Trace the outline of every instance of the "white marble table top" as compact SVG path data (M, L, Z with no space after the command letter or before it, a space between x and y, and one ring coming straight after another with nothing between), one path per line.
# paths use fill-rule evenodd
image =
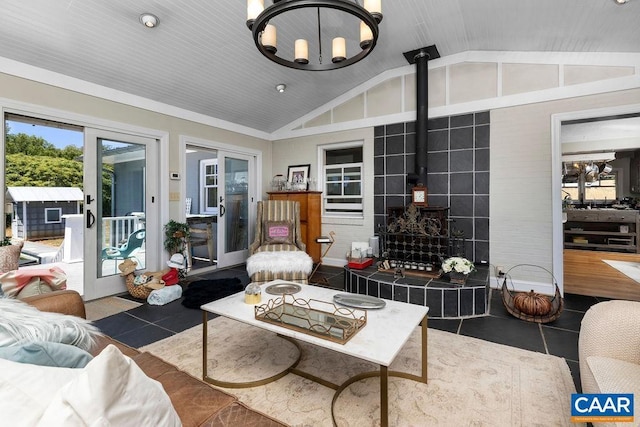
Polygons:
M202 310L213 313L302 341L388 367L405 344L414 330L428 313L428 307L389 300L385 300L386 305L383 309L367 310L367 324L345 344L341 344L255 319L254 305L244 303L244 291L232 295L201 306ZM295 298L314 299L333 303L333 295L346 292L309 285L302 285L302 290L295 294ZM264 290L268 285L285 282L279 281L269 282L262 285L262 304L278 296L266 294Z

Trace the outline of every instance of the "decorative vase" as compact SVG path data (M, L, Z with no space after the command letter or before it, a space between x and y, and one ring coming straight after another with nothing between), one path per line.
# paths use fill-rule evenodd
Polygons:
M450 279L450 283L460 284L464 285L466 282L469 274L465 274L454 271L451 271L449 274Z

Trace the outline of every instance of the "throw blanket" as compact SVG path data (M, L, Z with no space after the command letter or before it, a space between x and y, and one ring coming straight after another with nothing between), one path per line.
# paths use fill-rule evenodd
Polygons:
M2 317L0 324L0 347L21 344L36 341L47 341L73 345L87 351L91 350L96 338L102 335L98 329L88 321L79 317L51 312L43 312L32 306L19 300L10 298L0 298L0 310Z
M52 267L50 268L16 270L10 271L0 275L1 290L4 295L10 297L16 297L22 291L24 287L36 280L40 280L45 283L53 290L61 290L66 289L66 275L64 271L58 267Z
M175 300L180 298L182 295L182 287L179 285L173 285L169 286L165 286L160 289L152 291L146 301L151 305L164 305Z
M310 274L313 266L313 262L311 258L306 252L300 251L275 251L273 252L258 252L248 257L246 265L249 276L261 271L280 272L301 272L306 274Z

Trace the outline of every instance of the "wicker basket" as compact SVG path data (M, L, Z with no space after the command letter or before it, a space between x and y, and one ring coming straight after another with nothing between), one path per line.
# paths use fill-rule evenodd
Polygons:
M551 305L551 309L549 313L542 315L531 315L520 310L515 303L515 297L522 292L511 291L507 285L508 271L505 277L502 286L502 297L503 303L507 311L516 318L530 322L541 323L548 323L557 320L562 312L564 304L557 282L552 273L542 267L531 265L527 265L523 264L522 266L536 267L545 270L551 275L555 289L554 297L543 295L537 295L548 299ZM520 266L516 266L511 269L518 267Z
M126 276L126 286L129 293L133 298L142 299L146 300L151 293L152 289L142 285L134 285L135 276L136 277L134 273L131 273Z

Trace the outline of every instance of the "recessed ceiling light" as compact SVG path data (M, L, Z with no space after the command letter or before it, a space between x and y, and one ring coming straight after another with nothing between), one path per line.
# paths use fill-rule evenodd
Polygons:
M146 27L151 28L153 28L159 25L159 18L156 16L150 13L144 13L140 15L139 19L142 24Z
M627 3L628 0L613 0L618 4L623 4Z
M284 84L279 84L274 88L280 93L284 93L286 88L286 85Z

